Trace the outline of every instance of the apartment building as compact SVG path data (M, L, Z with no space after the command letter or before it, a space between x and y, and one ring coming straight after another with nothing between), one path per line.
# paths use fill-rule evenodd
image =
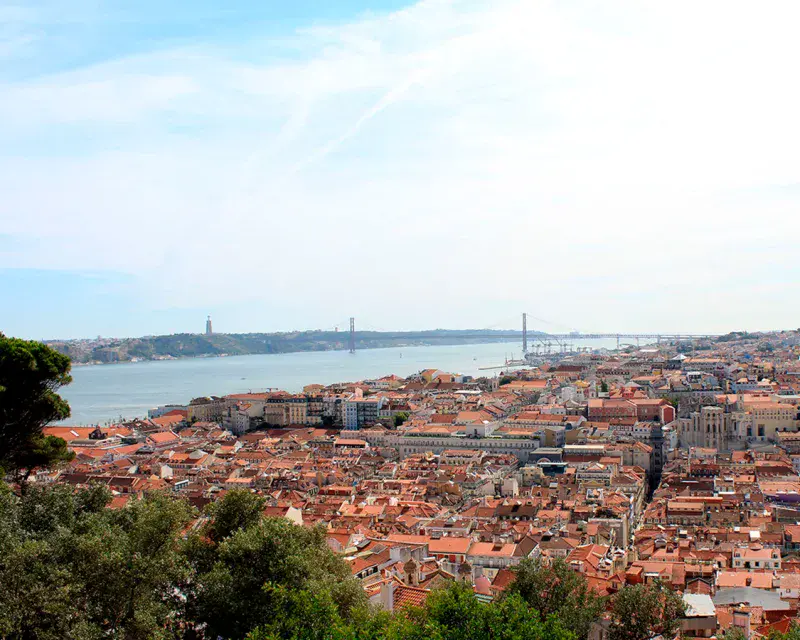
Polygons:
M279 426L296 425L302 425L309 424L309 400L307 396L300 394L298 395L284 395L271 397L267 399L264 405L264 420L267 424ZM321 405L318 410L321 412ZM318 421L321 422L321 415Z
M365 397L361 391L358 390L344 401L344 428L350 430L357 430L367 426L372 426L380 421L379 412L384 403L384 396L371 396Z

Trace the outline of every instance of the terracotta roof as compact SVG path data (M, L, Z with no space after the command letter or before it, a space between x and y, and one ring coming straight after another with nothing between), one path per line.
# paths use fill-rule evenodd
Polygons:
M430 592L429 590L404 585L395 587L394 596L394 608L395 610L410 606L415 606L419 607L423 606Z
M162 432L157 432L149 434L148 438L154 442L160 444L177 441L179 440L178 436L174 433L170 431L164 431Z

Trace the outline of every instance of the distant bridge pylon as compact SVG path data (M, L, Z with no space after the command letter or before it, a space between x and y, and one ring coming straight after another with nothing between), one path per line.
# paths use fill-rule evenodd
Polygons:
M521 331L506 329L481 329L452 332L439 336L433 331L390 331L408 340L417 340L432 341L439 337L448 340L481 341L479 340L509 342L521 340L523 354L530 352L530 342L536 343L537 352L540 348L546 348L548 353L554 342L562 352L568 351L571 343L575 341L592 340L616 340L618 349L623 344L621 340L635 340L637 347L641 340L658 341L694 341L718 338L720 334L643 333L621 332L598 332L594 333L575 331L561 333L529 330L527 322L529 314L523 311ZM356 352L355 317L349 317L348 349L351 354ZM360 333L382 331L374 328L362 329Z

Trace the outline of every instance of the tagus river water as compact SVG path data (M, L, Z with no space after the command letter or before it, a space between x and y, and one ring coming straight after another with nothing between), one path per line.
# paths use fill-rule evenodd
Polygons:
M187 403L195 397L280 388L294 393L311 383L328 384L341 381L353 381L390 374L406 376L426 368L434 368L457 373L493 376L499 371L478 371L482 367L501 365L507 357L520 357L520 346L516 343L494 343L488 344L412 347L361 350L353 354L341 351L305 352L282 354L187 359L74 367L72 384L62 390L62 395L71 403L72 415L64 424L84 425L144 416L150 408L171 403ZM576 341L575 346L614 348L614 340Z

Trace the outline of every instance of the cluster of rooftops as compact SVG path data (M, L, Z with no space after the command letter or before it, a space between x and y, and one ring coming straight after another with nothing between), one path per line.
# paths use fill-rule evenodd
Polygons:
M236 488L258 493L267 499L266 514L325 529L329 546L347 560L372 601L388 610L423 602L432 588L451 579L469 582L480 599L496 599L514 579L512 568L525 558L563 558L601 594L613 594L624 585L660 581L685 594L688 611L684 635L711 638L736 625L755 638L786 627L800 609L800 437L797 344L785 334L774 334L768 351L752 340L730 340L703 354L677 356L673 345L609 354L578 354L556 362L477 379L433 369L405 378L395 376L326 386L309 384L300 394L275 391L197 399L188 404L158 408L149 417L101 426L52 426L45 433L64 438L77 455L69 467L34 474L33 481L84 485L99 481L111 488L113 509L154 490L173 492L200 508Z

